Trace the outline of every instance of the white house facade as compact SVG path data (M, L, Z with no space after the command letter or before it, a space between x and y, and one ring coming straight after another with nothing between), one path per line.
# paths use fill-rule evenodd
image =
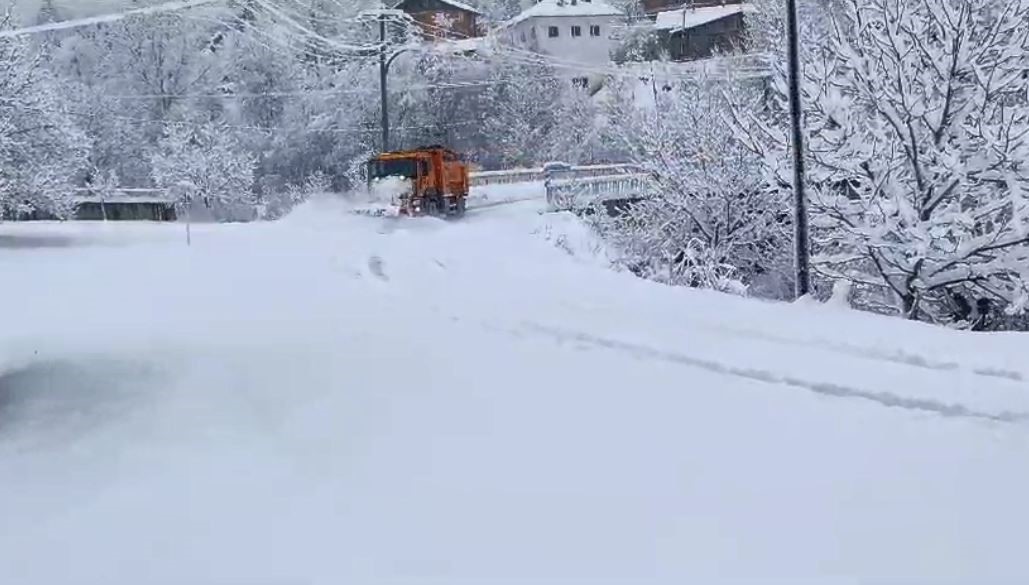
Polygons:
M610 54L615 45L612 36L612 30L625 15L602 0L541 0L503 25L502 37L506 43L534 52L553 57L555 62L584 65L584 73L589 73L589 67L610 64Z

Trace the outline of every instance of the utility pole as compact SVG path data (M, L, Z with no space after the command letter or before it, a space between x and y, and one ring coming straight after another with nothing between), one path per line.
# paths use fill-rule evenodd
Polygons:
M798 12L796 0L787 0L787 23L790 109L791 116L794 202L794 213L795 277L795 294L799 298L810 293L811 289L810 274L810 254L807 204L805 190L805 165L803 131L803 116L801 102Z
M382 152L388 152L390 147L389 138L388 88L387 87L389 63L386 56L387 46L387 41L386 14L381 14L379 19L380 37L380 50L379 54L380 72L381 129L382 134L381 143Z
M378 54L379 58L380 80L381 141L382 151L387 153L390 149L390 125L388 103L388 76L390 67L399 56L411 50L410 46L395 49L388 55L389 49L387 24L389 15L381 11L378 16L379 25L380 47Z

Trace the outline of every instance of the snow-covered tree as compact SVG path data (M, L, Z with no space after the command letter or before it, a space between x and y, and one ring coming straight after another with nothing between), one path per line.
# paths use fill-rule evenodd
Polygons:
M637 272L651 278L675 284L740 292L744 286L754 286L753 295L780 296L788 283L784 283L784 242L788 228L783 197L777 189L769 189L762 176L761 161L728 131L727 113L730 99L758 101L761 93L739 82L719 82L701 79L679 84L654 96L654 107L639 107L634 98L621 96L629 86L615 87L609 115L619 122L610 126L616 140L650 179L643 200L633 204L628 213L612 222L601 222L603 231L624 254L624 262Z
M473 2L484 14L490 21L499 23L507 20L517 15L524 7L521 0L478 0Z
M562 87L558 102L554 104L555 112L555 125L550 129L549 146L547 155L550 160L558 160L573 164L590 164L604 161L608 156L608 150L605 143L605 129L607 122L599 102L587 87L565 82Z
M63 93L75 106L75 119L89 141L88 168L103 174L109 171L114 173L130 187L146 187L149 183L148 148L156 138L156 132L150 133L149 112L144 101L119 99L124 90L120 85L120 70L110 64L110 50L103 46L101 35L90 28L60 39L56 44L49 69L58 76ZM95 179L91 170L84 178L87 182Z
M194 202L199 202L214 210L216 215L241 206L253 206L255 202L253 192L255 161L251 154L240 148L238 141L229 128L213 122L196 122L184 121L168 123L165 136L152 156L152 171L155 184L176 194L177 204L190 205Z
M1025 24L1029 18L1029 2L1022 0L985 0L974 3L952 0L844 0L832 18L831 44L807 68L805 93L812 189L812 219L818 242L816 269L832 279L849 279L860 285L860 301L870 306L889 306L908 317L967 324L983 313L1024 310L1029 304L1029 125L1029 39ZM782 135L770 128L767 144L784 143ZM771 153L767 160L784 160Z
M212 25L203 20L187 18L177 13L173 13L125 19L105 31L103 40L110 48L105 65L108 71L117 71L119 87L124 93L151 97L144 102L151 107L153 118L163 120L172 115L173 106L183 103L182 95L214 93L225 76L223 67L229 65L210 46L214 34ZM205 104L190 97L190 102L185 107L194 110Z
M94 167L90 173L86 185L92 195L98 199L100 203L102 217L106 222L107 214L106 203L118 194L121 183L116 171L109 169L102 169Z
M562 86L569 82L558 78L544 60L535 63L499 64L491 73L489 90L484 98L486 110L483 117L482 130L492 141L490 157L486 160L495 165L508 167L527 166L541 162L541 147L546 145L548 138L556 123L556 110L554 106L560 99Z
M51 71L59 76L63 94L76 104L76 118L90 140L89 167L114 171L127 187L146 187L151 177L148 153L162 136L165 121L186 112L221 111L223 100L193 98L191 94L216 94L220 89L233 62L230 55L213 51L211 40L220 26L202 18L187 18L181 14L136 17L102 26L81 27L55 38ZM209 16L198 13L192 16Z
M336 64L310 64L301 71L297 82L299 92L285 100L278 130L272 134L272 140L262 164L262 171L278 174L289 184L299 184L318 171L331 177L337 189L346 190L353 186L347 176L354 160L366 157L378 147L379 115L376 64L370 60L352 60Z
M784 67L787 52L786 35L786 25L787 7L786 0L747 0L754 8L745 14L745 45L750 53L758 53L771 57L775 66ZM796 0L802 55L808 56L817 51L829 33L829 16L838 0Z
M56 83L50 78L41 55L33 50L23 37L0 39L0 218L33 215L50 215L62 217L72 212L70 199L76 173L84 166L85 142ZM10 23L10 15L0 18L0 31Z

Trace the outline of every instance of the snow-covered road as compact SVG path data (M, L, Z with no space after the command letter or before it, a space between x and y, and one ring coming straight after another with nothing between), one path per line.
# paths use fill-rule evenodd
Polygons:
M733 581L886 582L914 579L976 583L1029 579L1023 552L1029 526L1029 336L970 335L818 305L780 305L655 285L607 269L588 233L569 215L539 215L536 201L487 207L459 222L375 219L348 214L339 204L319 200L275 224L195 227L192 247L185 247L181 225L0 225L0 260L0 297L6 310L0 328L0 582L13 584L666 583Z

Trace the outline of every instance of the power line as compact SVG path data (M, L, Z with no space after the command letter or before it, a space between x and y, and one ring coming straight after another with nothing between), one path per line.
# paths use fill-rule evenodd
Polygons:
M180 0L159 4L154 6L130 10L98 16L44 24L16 29L0 31L0 38L9 38L20 36L71 29L119 21L129 17L150 15L184 10L223 1L221 0Z
M184 15L184 18L206 24L212 24L230 28L235 24L243 27L247 31L254 34L249 37L250 41L263 48L274 52L280 49L295 50L299 47L308 50L319 50L323 48L314 44L311 40L305 37L300 37L298 42L285 40L278 35L266 31L243 19L235 18L234 24L222 19L200 16ZM258 37L263 37L266 41Z
M340 42L338 39L332 39L309 29L302 24L298 22L281 9L264 0L253 0L257 5L278 18L307 35L331 47L345 51L363 54L378 50L379 44L361 45L352 45Z
M218 123L217 126L237 130L244 130L264 132L304 132L345 134L378 133L378 128L354 127L341 127L319 128L299 127L289 128L245 125L226 123ZM202 123L183 120L158 120L111 114L102 115L141 125L174 126L192 128L202 127ZM479 121L466 121L441 124L408 125L395 127L398 130L415 130L464 127L478 125ZM89 117L95 114L80 112L71 112L72 116Z

